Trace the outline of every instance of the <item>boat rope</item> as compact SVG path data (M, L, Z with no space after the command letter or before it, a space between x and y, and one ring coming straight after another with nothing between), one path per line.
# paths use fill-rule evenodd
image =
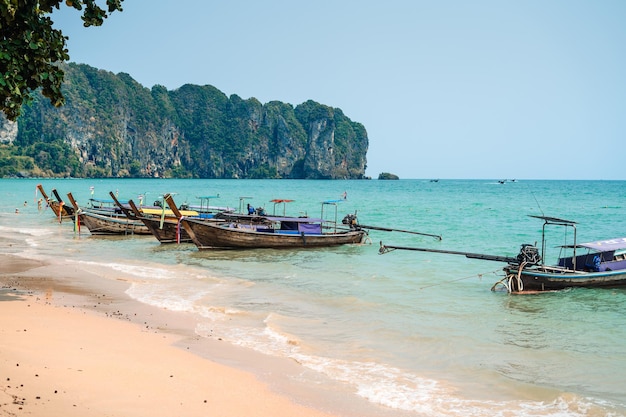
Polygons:
M521 279L521 274L527 263L525 260L524 262L520 263L519 267L518 268L518 272L516 276L516 280L515 282L517 286L517 292L522 292L524 288L523 287L523 282Z
M75 212L74 223L74 231L75 235L76 233L80 234L80 230L81 226L80 221L80 210L77 212Z
M185 216L182 216L178 218L178 220L176 228L176 236L177 244L180 244L181 240L181 223Z
M83 213L83 209L79 207L74 213L74 234L78 233L80 236L81 232L81 223L80 218Z
M504 287L508 293L518 292L522 292L524 288L523 283L521 279L521 274L527 263L528 262L524 261L518 266L518 270L516 274L514 273L507 274L504 278L497 282L492 286L491 291L495 291L500 285Z
M446 281L436 283L428 285L423 286L419 288L420 290L445 284L449 284L465 280L472 278L477 277L480 279L485 275L498 273L501 270L499 269L485 273L474 274L464 277Z

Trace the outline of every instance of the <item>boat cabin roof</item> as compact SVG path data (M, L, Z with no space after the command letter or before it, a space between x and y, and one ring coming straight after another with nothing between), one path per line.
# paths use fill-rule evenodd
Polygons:
M153 215L160 215L164 214L167 216L174 216L173 210L167 209L163 210L162 208L142 208L141 210L144 214ZM199 216L198 212L194 210L179 210L182 216Z
M199 211L206 210L220 211L227 212L233 212L237 209L231 207L225 206L212 206L192 205L184 205L182 206L189 208L187 209Z
M577 244L576 247L580 247L585 248L592 249L600 252L615 251L623 249L626 249L626 236L621 238L617 238L605 240Z
M115 203L115 201L111 199L92 198L88 199L92 202L96 203L105 204L109 204L114 205ZM128 202L128 200L118 200L119 202L123 204L127 204Z
M270 221L277 222L283 222L306 223L320 223L324 222L324 220L320 218L302 217L279 217L267 216L266 219Z
M551 224L567 226L573 225L577 224L577 222L569 220L558 218L557 217L545 216L529 215L529 217L537 218L545 221L546 223Z

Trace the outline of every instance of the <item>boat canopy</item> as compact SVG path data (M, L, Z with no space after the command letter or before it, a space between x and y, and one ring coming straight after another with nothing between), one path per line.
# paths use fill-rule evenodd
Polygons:
M545 216L529 215L529 217L537 218L543 220L547 223L551 224L568 226L577 224L577 222L569 220L558 218L557 217Z
M141 210L144 214L153 215L161 215L163 214L169 216L174 216L173 211L169 209L157 208L142 208ZM199 216L198 212L194 210L179 210L180 214L184 216L188 216L192 217Z
M103 204L109 204L114 205L115 203L115 201L111 199L89 198L91 199L88 199L92 202ZM118 200L119 202L123 204L127 204L128 202L128 200Z
M232 207L224 206L213 206L191 205L184 205L184 207L186 207L190 210L202 211L203 210L210 210L228 212L234 212L236 209Z
M324 220L320 218L300 217L277 217L267 216L266 219L273 222L283 222L306 223L322 223Z
M613 251L624 249L626 249L626 236L621 238L617 238L586 243L582 243L575 246L580 247L587 248L602 252Z

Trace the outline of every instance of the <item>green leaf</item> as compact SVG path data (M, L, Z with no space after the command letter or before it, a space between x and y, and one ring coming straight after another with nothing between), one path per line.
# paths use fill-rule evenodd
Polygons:
M59 70L53 74L50 69L55 63L70 60L66 45L67 39L60 30L53 27L54 23L50 17L54 9L58 9L63 0L0 0L0 28L2 35L0 42L0 65L5 73L0 84L0 112L4 112L7 118L14 121L20 114L22 104L29 98L32 91L42 87L53 106L63 104L63 95L60 89L63 79L63 71ZM95 0L66 0L66 6L82 11L82 18L91 24L100 25L109 14L97 5ZM122 0L107 0L109 13L115 10L121 11Z

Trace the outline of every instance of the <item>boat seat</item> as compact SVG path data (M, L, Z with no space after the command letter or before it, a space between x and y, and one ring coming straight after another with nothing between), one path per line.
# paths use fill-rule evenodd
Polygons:
M601 271L605 271L620 270L626 269L626 260L616 260L618 261L614 261L604 262L601 267Z
M596 255L595 255L590 261L585 264L585 268L590 271L598 272L601 271L601 260L600 256Z

